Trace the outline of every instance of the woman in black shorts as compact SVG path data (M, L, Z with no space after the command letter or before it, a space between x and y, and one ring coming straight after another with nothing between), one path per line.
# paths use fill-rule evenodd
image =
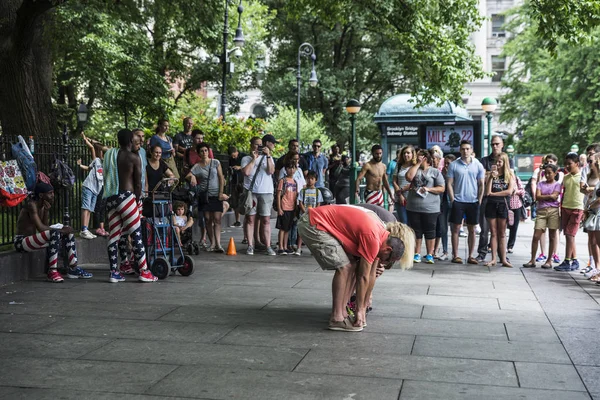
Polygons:
M513 194L514 182L514 178L509 165L509 159L506 153L501 153L497 160L496 165L492 165L492 170L486 174L486 186L485 194L487 197L487 202L485 210L485 216L489 224L491 237L490 242L492 253L492 260L485 265L494 267L497 261L496 256L498 255L503 266L512 268L506 257L506 230L509 207L508 206L509 197Z
M209 158L210 145L202 143L197 146L197 152L200 157L199 161L192 167L186 178L192 187L199 185L199 193L198 212L204 212L207 232L212 247L208 250L220 253L224 253L224 249L221 245L221 220L223 212L223 201L228 199L227 195L223 193L225 182L220 162L218 160Z

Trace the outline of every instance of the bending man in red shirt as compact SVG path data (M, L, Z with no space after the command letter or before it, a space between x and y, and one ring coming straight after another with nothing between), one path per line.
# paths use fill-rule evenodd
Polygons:
M329 205L310 209L298 222L298 232L323 270L335 270L332 286L333 303L329 329L341 331L361 331L366 324L366 308L369 289L374 283L376 266L380 263L385 266L390 266L402 258L402 268L411 268L415 240L413 231L405 225L397 222L384 225L374 212L365 209L343 205ZM355 320L350 320L346 311L346 305L351 295L354 274L356 274L357 311Z

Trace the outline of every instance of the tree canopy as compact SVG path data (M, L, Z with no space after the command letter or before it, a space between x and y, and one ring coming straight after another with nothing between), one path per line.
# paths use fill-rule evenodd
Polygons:
M566 39L559 39L553 53L545 47L547 39L538 34L539 24L532 16L530 3L516 10L507 28L513 35L504 48L504 52L511 61L501 84L509 91L501 99L503 106L502 121L515 124L517 133L521 136L517 150L522 153L548 153L565 154L574 142L581 148L600 138L600 40L600 28L594 28L590 33L591 39L576 43Z
M424 103L448 99L461 103L464 92L464 84L482 77L481 60L476 56L469 35L478 29L482 20L478 13L477 0L431 1L423 0L400 2L389 0L318 0L300 0L292 2L280 0L264 0L269 7L278 11L267 36L272 50L271 63L263 88L264 96L269 103L296 106L296 67L299 44L310 41L316 52L316 71L320 80L316 88L309 88L307 82L310 71L310 59L303 58L301 66L303 85L301 91L302 110L311 113L321 113L327 134L339 141L348 140L350 132L347 113L344 108L348 99L356 98L363 104L358 126L359 136L377 139L378 133L372 121L372 116L387 97L402 92L410 92Z

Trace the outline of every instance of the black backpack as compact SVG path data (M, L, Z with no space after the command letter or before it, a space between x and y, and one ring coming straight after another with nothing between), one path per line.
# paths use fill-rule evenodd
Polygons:
M49 176L53 186L56 188L70 188L74 185L75 181L75 176L71 168L67 164L57 157L56 157L53 163Z
M533 203L532 182L532 178L530 178L525 186L523 196L522 194L521 198L523 205L523 207L526 208L530 207Z

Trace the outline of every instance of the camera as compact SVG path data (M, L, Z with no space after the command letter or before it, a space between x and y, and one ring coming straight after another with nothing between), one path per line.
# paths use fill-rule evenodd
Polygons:
M264 147L265 146L262 145L258 146L257 151L260 155L263 151Z

